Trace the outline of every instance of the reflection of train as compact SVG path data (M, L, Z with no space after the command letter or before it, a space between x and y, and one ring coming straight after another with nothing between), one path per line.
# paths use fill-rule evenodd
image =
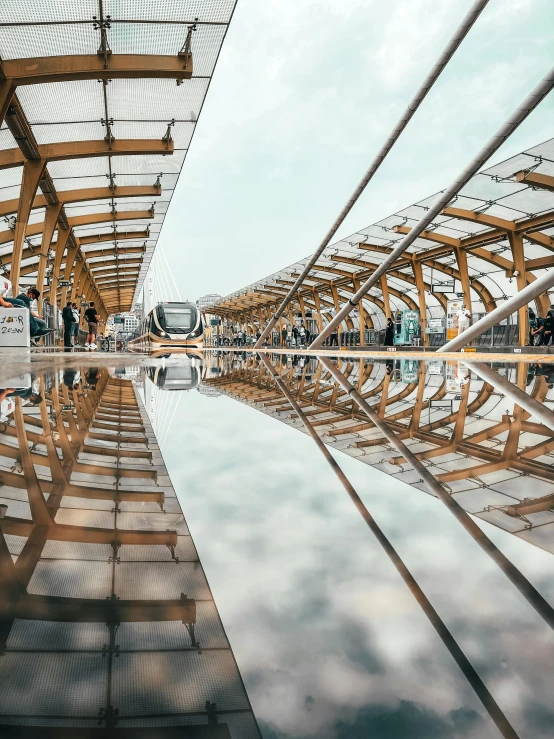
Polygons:
M190 361L183 362L176 365L149 367L147 370L148 377L157 387L164 391L185 390L196 389L199 385L202 378L202 365L193 359Z
M194 303L186 303L168 302L158 304L146 317L142 322L137 334L128 344L129 349L137 351L147 351L167 349L173 351L180 349L203 349L203 327L201 314Z

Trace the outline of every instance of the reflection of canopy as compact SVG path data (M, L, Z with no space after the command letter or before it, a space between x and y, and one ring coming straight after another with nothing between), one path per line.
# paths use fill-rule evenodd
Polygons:
M554 541L551 510L554 506L554 476L551 457L554 449L553 431L487 381L470 378L468 368L458 363L434 363L432 370L426 363L410 360L394 361L352 360L343 364L343 370L360 393L391 429L449 490L466 510L554 553ZM288 386L312 425L329 445L419 488L423 487L418 476L346 394L313 357L301 367L293 366L284 371ZM204 380L210 386L289 424L301 427L289 404L264 368L253 356L240 363L224 358L221 375ZM527 365L519 364L516 370L504 370L515 386L541 404L554 398L540 367L528 373Z
M449 206L444 209L431 228L420 236L381 281L364 299L362 310L366 328L383 328L385 315L396 309L419 308L425 317L442 316L446 303L446 296L430 289L438 283L456 280L455 292L463 293L466 304L471 305L473 313L489 311L554 265L554 140L550 140L477 174ZM316 320L325 322L325 309L337 310L384 259L418 220L435 198L431 196L343 239L327 248L304 283L293 307L294 311L316 310ZM209 309L210 313L228 316L233 320L248 321L252 326L266 325L268 308L273 312L309 260L305 259L222 299ZM544 316L550 302L546 294L537 300L537 311ZM520 318L520 338L527 339L524 310ZM359 328L359 316L353 313L354 325ZM346 319L347 328L353 328L352 320Z
M48 389L42 380L40 407L24 406L18 397L13 417L0 427L1 503L7 505L6 515L0 519L0 648L3 655L0 664L0 734L19 735L17 724L26 723L24 736L58 737L62 725L71 737L109 737L116 723L118 735L138 737L173 737L176 726L181 736L229 739L245 735L259 737L254 718L197 553L167 473L152 427L130 380L111 378L106 370L89 370L87 384L71 383ZM54 734L41 728L46 716ZM96 717L90 729L88 717Z
M178 3L114 3L110 0L96 0L83 4L48 2L24 7L14 0L3 1L0 40L0 214L8 223L0 234L0 264L9 267L11 280L17 288L21 277L34 278L42 291L48 275L50 302L66 296L59 281L71 282L67 297L96 299L105 315L130 309L141 287L207 91L234 6L234 0L194 3L189 18ZM99 276L104 265L113 267L114 281Z

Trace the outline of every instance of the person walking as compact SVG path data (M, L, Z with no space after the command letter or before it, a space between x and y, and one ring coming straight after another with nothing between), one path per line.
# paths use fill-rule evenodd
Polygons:
M72 326L72 332L73 340L72 342L74 346L78 345L78 336L80 317L78 308L76 303L72 302L72 311L76 322Z
M64 347L68 348L72 347L73 325L75 323L75 319L71 305L71 301L67 301L65 306L62 311L62 318L64 330L63 333Z
M297 346L298 344L298 339L299 333L298 329L296 325L295 324L292 328L292 333L294 340L294 345Z
M281 333L282 340L282 344L281 344L284 348L286 345L287 334L287 330L286 326L283 326Z
M338 330L335 328L333 332L331 333L330 338L330 346L338 346Z
M394 324L390 316L387 319L384 344L386 346L393 346L394 342Z
M99 317L94 306L94 302L92 300L89 304L89 308L85 312L85 319L88 324L88 332L85 344L85 348L97 349L97 346L95 340L98 328Z

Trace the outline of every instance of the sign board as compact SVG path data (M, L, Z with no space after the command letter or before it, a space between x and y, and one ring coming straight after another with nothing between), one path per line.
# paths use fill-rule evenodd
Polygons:
M20 308L4 309L3 307L0 311L0 347L30 347L29 319L30 314L27 308Z
M440 399L436 400L430 400L430 407L445 410L452 412L452 399Z
M210 325L213 326L217 326L221 324L221 323L220 319L211 319L210 321Z
M431 292L444 293L455 293L455 281L453 280L449 281L438 282L431 285Z
M444 333L444 323L442 318L433 318L428 320L428 327L429 333Z
M443 375L444 366L443 362L439 361L430 361L427 366L429 375Z

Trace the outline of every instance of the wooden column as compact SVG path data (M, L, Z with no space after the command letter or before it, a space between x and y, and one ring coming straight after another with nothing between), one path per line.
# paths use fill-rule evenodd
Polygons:
M465 251L460 247L456 247L455 251L462 288L464 295L464 302L468 310L472 313L470 284L468 268L467 255Z
M385 274L380 279L380 284L382 292L383 297L383 301L385 309L385 318L392 317L391 310L389 293L387 279Z
M316 311L316 321L318 328L318 330L320 333L323 329L321 311L321 307L319 295L315 289L312 292L314 300Z
M57 225L57 221L64 203L59 203L48 205L45 210L45 216L44 227L42 235L41 247L37 273L36 287L42 292L38 301L38 311L41 315L42 310L44 287L44 283L49 251L52 243L53 235Z
M50 302L55 310L58 304L57 295L59 280L59 276L61 269L61 265L64 253L69 237L71 233L71 229L61 230L58 227L56 247L52 276L49 289L49 296Z
M0 83L0 127L4 121L5 116L16 89L12 80L2 80Z
M366 317L365 310L363 304L363 298L359 301L358 306L359 329L360 333L360 346L365 346L365 339ZM352 279L354 294L358 291L360 287L359 279L354 276L353 275ZM360 369L362 366L360 364Z
M330 288L335 310L338 313L340 310L340 304L337 287L333 284L335 283L331 283ZM340 346L340 336L343 331L343 327L341 323L338 327L337 325L338 342Z
M518 273L516 277L517 283L517 289L519 293L527 284L527 278L522 233L508 232L508 237L513 256L514 268ZM524 306L518 310L519 326L519 346L527 346L529 339L529 325L528 306Z
M412 261L412 265L418 293L418 299L420 315L420 321L422 342L423 346L429 346L429 336L426 332L427 326L427 314L425 288L423 278L421 261L414 259Z
M26 161L23 167L23 171L16 224L15 229L10 276L13 294L15 297L19 292L19 283L23 246L31 210L36 194L39 182L43 174L46 163L43 159L38 160L30 160Z

